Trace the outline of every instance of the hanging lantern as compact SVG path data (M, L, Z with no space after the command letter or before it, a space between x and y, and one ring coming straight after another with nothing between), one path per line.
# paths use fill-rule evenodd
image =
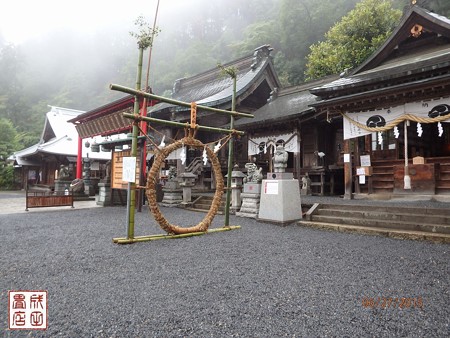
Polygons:
M100 145L94 142L91 146L91 151L94 152L100 152Z

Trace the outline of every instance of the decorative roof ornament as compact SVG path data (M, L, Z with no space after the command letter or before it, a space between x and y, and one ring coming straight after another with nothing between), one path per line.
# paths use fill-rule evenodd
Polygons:
M274 88L270 93L270 95L268 99L267 98L267 102L271 102L277 98L278 96L278 89L279 88L275 87Z
M274 49L269 46L271 45L263 45L255 49L253 56L253 61L251 65L251 69L254 70L256 69L263 57L268 57L272 56L270 55L273 50Z
M420 24L415 24L411 29L411 35L415 38L419 37L422 34L423 30L423 26L419 25Z

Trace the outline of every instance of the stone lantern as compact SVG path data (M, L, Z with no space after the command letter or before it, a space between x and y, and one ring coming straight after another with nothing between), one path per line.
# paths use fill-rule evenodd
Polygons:
M235 166L231 174L231 178L232 200L232 205L230 209L231 213L235 214L240 209L242 201L241 198L241 193L243 185L243 180L246 175L240 171L238 170L237 166ZM225 174L225 178L229 177Z
M191 202L191 196L192 188L195 184L195 180L197 176L194 174L189 172L185 172L180 175L181 180L180 185L182 187L183 193L183 201L181 204L185 207L186 207L190 206Z

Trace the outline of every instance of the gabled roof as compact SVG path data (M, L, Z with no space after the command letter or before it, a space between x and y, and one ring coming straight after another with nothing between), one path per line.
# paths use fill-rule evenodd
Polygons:
M69 120L85 112L82 111L52 106L50 106L51 110L47 112L43 130L41 137L41 141L45 142L56 137L59 138L65 135L69 135L75 137L77 134L75 128L72 124L68 123Z
M46 118L41 138L39 142L32 146L16 152L10 156L9 160L14 160L19 164L26 161L28 157L41 153L68 156L77 156L78 150L78 134L75 128L75 125L67 121L85 112L76 110L58 107L50 106L50 111L46 114ZM109 159L112 155L108 152L91 153L88 148L82 147L83 157L86 157L89 151L91 157L95 159ZM90 144L94 141L90 140Z
M449 82L450 78L450 19L430 12L414 5L403 17L400 23L385 43L360 66L349 75L322 86L311 89L311 93L323 99L311 105L315 107L340 104L347 105L370 97L373 102L382 96L387 97L393 94L398 100L402 100L398 93L414 90L428 90L431 94L433 88ZM370 105L368 100L366 105Z
M176 81L174 85L172 98L180 101L189 102L196 102L201 105L208 106L219 107L223 109L227 109L231 107L231 100L233 91L232 80L229 76L222 76L220 68L216 67L203 73L188 78L184 78ZM239 59L223 65L225 67L234 67L237 71L236 96L242 101L253 92L260 83L262 77L268 76L273 87L280 87L280 83L273 67L271 54L272 49L267 44L256 49L253 54ZM160 103L148 110L152 115L171 110L178 111L183 111L188 108L175 106L167 103Z
M85 138L93 137L99 135L105 136L119 134L131 130L133 121L123 116L123 112L132 113L134 108L135 96L133 95L126 95L126 96L89 111L69 120L69 122L73 123L80 137ZM147 106L154 106L154 101L149 99L147 102ZM144 102L141 102L141 109ZM150 87L148 92L151 92Z
M408 40L416 39L411 36L414 29L420 29L421 28L415 25L421 25L423 33L432 32L445 37L450 38L450 19L445 17L428 11L417 6L413 6L405 14L396 28L390 36L381 47L376 50L366 61L357 68L356 68L352 74L357 74L364 71L378 66L385 61L388 56L402 43Z

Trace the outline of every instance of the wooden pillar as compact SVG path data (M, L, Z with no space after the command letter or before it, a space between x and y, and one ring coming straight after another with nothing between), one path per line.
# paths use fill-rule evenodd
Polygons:
M354 149L354 155L355 153L354 163L355 167L361 166L360 165L360 160L361 150L359 146L359 141L357 137L355 142ZM361 187L359 181L359 176L357 176L355 180L355 193L357 194L361 193Z
M297 149L298 151L294 153L294 171L295 175L294 178L298 179L300 182L301 184L301 157L300 159L301 153L301 144L299 128L295 128L294 131L298 136L297 137Z
M76 178L79 179L83 178L82 177L82 138L80 137L78 137L78 144L77 161Z
M352 193L352 155L350 149L350 140L344 140L344 182L345 188L344 199L351 199L353 198Z

